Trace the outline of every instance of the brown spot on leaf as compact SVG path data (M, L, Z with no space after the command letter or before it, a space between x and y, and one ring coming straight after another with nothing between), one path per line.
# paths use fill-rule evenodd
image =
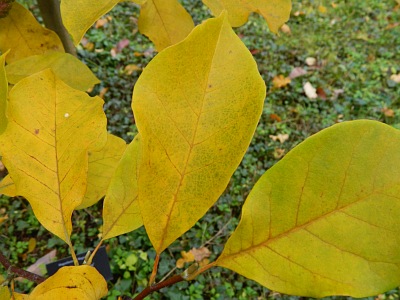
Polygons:
M36 135L39 134L39 129L35 129L34 132Z

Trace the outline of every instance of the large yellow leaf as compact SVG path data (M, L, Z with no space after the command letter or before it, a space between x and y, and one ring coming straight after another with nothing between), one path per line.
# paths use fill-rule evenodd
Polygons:
M6 58L7 63L11 63L23 58L33 55L43 54L49 52L64 52L62 44L57 34L41 26L36 20L31 13L18 3L13 3L13 6L6 18L0 19L0 51L4 52L10 49L10 52Z
M8 53L8 52L0 56L0 135L3 133L6 128L7 124L7 120L6 113L7 106L8 86L8 81L6 76L5 67L5 58ZM1 146L0 148L0 154L1 152Z
M7 195L5 196L13 197L17 196L17 194L14 183L9 175L5 176L0 182L0 194Z
M277 164L263 175L254 187L244 205L240 224L229 240L216 264L228 268L257 281L270 289L284 293L320 298L329 295L350 295L356 297L364 297L378 294L400 285L400 131L378 122L365 120L338 124L311 137L290 152Z
M138 189L137 185L138 175L138 167L140 163L140 137L138 134L133 141L129 144L124 153L110 182L104 202L103 215L104 222L103 229L103 239L106 239L129 232L143 225L138 202Z
M33 74L48 68L51 68L56 75L58 77L67 84L74 88L82 91L86 91L94 85L100 82L85 64L75 57L66 53L52 52L54 53L48 53L41 55L34 55L17 61L6 66L6 70L8 79L11 84L15 84L22 79Z
M28 299L37 300L68 300L72 299L87 300L98 300L107 295L107 284L103 276L93 267L85 265L79 266L69 266L63 267L56 272L55 274L39 285L33 290Z
M25 197L30 203L36 216L43 226L68 243L71 230L71 213L81 203L86 190L86 179L88 164L88 157L87 150L89 146L93 149L101 149L106 141L106 118L102 109L103 101L98 97L91 98L85 93L72 89L56 77L51 70L48 69L19 81L10 92L8 111L9 122L6 130L1 137L3 160L15 184L17 194Z
M11 295L8 287L6 286L0 286L0 300L9 300L11 299ZM0 278L1 280L1 275Z
M159 253L195 223L220 196L247 149L261 113L265 96L265 85L258 72L256 64L248 50L232 30L224 13L219 18L211 19L196 27L184 41L163 51L147 66L135 86L132 105L142 141L143 156L139 172L139 201L144 224L155 249Z
M191 31L195 27L192 18L177 0L148 0L142 5L138 23L139 31L143 34L149 37L149 38L155 45L158 51L160 51L167 47L175 44L183 40Z
M100 200L105 195L112 176L126 148L126 144L125 141L111 134L108 134L107 144L99 151L89 151L87 186L86 194L81 204L76 209L81 209L91 206Z
M60 9L61 9L62 20L64 25L71 35L75 45L78 45L86 32L90 28L93 23L103 15L110 11L114 6L120 2L120 0L87 0L83 1L69 0L62 0Z
M223 10L227 10L229 15L229 20L232 26L236 27L241 26L247 22L250 13L256 12L262 15L266 20L271 31L277 33L280 27L289 19L291 8L291 0L202 0L211 10L214 15L219 15Z

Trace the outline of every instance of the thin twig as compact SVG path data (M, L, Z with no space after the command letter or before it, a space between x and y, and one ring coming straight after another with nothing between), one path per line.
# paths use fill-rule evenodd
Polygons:
M143 299L150 294L163 288L174 284L186 280L180 275L174 275L166 280L153 285L149 286L146 288L139 294L133 299L135 300L141 300ZM130 298L124 298L124 300L133 300Z
M0 262L4 267L7 271L29 280L39 284L46 280L45 279L45 278L39 275L30 272L11 265L11 263L1 252L0 255Z
M215 235L201 245L200 248L202 248L209 244L216 238L221 235L226 228L232 220L232 217Z

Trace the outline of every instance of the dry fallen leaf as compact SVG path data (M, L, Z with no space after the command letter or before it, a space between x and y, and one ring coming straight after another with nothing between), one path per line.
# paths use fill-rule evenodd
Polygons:
M194 261L199 263L201 265L209 264L207 263L209 262L207 258L211 255L211 253L209 249L205 247L200 247L202 248L193 248L189 251L188 252L184 251L181 251L182 258L178 259L176 263L176 267L179 268L183 268L185 263L192 262Z
M397 83L400 83L400 73L398 74L392 74L390 78L391 80Z
M143 69L142 68L138 66L133 64L128 64L130 65L125 66L124 71L125 74L130 75L135 71L139 71Z
M274 150L273 155L275 159L279 159L283 157L285 154L285 149L278 148Z
M98 20L97 20L95 24L95 28L97 29L103 27L108 23L108 19L106 18L102 18Z
M209 249L205 247L203 247L196 249L197 248L193 248L189 251L193 253L195 261L197 262L201 262L203 259L208 258L211 254L210 250Z
M281 28L279 29L284 33L289 35L291 34L291 30L290 28L287 24L283 24Z
M104 87L104 89L103 87L99 94L99 97L103 99L104 99L104 96L107 92L109 88L108 87Z
M317 60L315 59L317 58L311 57L307 57L305 61L308 66L312 66L316 65Z
M331 4L332 8L336 8L338 6L335 2L331 2Z
M327 98L327 96L325 90L321 87L317 87L316 92L319 98L324 99L322 100L326 100Z
M386 117L394 117L394 115L395 115L393 110L385 107L386 108L384 108L381 110L384 114Z
M306 95L309 99L314 99L318 97L317 92L316 94L316 89L312 86L310 82L306 82L303 87L304 91Z
M291 72L289 75L289 78L292 79L302 76L307 74L307 71L300 67L295 67Z
M272 83L273 81L273 87L276 88L281 88L287 86L291 81L292 80L288 77L284 77L283 75L279 75L274 77Z
M279 141L282 145L287 139L288 141L289 136L288 134L280 134L276 135L269 135L270 138L274 141Z
M325 6L321 5L318 7L318 11L323 14L327 13L327 8Z
M281 117L280 117L276 114L270 114L269 117L271 120L276 120L274 121L280 122L282 121Z

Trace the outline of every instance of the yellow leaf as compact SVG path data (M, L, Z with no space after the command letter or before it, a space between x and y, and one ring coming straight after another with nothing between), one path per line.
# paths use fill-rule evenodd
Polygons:
M7 126L7 118L6 114L7 106L8 86L8 82L5 70L5 60L7 53L8 55L8 50L7 52L1 55L0 58L0 135L3 133ZM1 152L1 147L0 149L0 154Z
M28 242L28 249L27 253L33 252L36 246L36 239L34 238L30 238Z
M232 26L237 27L241 26L246 23L250 14L256 12L262 15L265 19L271 31L277 33L280 27L289 19L291 8L291 0L245 0L202 0L211 10L214 15L219 15L224 10L228 10L229 20Z
M52 276L35 288L29 296L29 299L36 300L51 300L55 299L64 300L74 299L85 300L98 300L107 295L107 284L103 276L93 267L85 265L80 266L62 267Z
M0 194L6 195L10 197L14 197L18 195L17 194L14 183L9 175L5 176L0 182Z
M111 179L104 202L103 217L104 221L103 230L103 239L106 239L129 232L143 225L140 212L139 205L137 198L138 194L137 180L138 174L138 168L140 161L141 154L140 137L138 134L133 141L129 144L117 166L114 174Z
M131 75L134 71L138 71L142 70L142 68L138 66L133 64L128 64L130 65L125 66L124 71L127 75Z
M292 80L288 77L284 77L283 75L279 75L274 77L272 82L274 87L277 88L281 88L287 86L291 81Z
M75 45L78 45L81 40L88 29L102 16L112 9L121 0L87 0L83 1L69 0L62 0L60 6L62 18L64 25L68 31L71 35Z
M56 77L51 70L47 69L24 79L16 84L10 93L8 112L9 123L5 132L0 137L4 146L2 150L3 160L15 184L17 194L25 197L30 203L36 216L45 228L52 232L68 243L72 225L70 220L73 209L81 203L86 190L86 177L88 165L87 149L101 149L106 141L106 118L102 108L103 102L99 97L90 98L86 93L72 89Z
M321 5L319 7L318 5L318 10L320 13L325 14L327 13L327 8L325 6Z
M81 91L85 91L94 85L100 82L85 64L75 57L66 53L48 53L41 55L36 55L25 58L6 66L6 70L8 79L11 84L15 84L22 79L33 74L49 68L63 81L70 86Z
M0 51L4 52L10 49L10 53L8 54L6 59L7 63L11 63L23 58L33 55L43 54L49 52L64 52L64 49L58 35L52 31L45 28L40 25L29 11L24 8L20 3L13 3L13 6L8 16L5 18L0 19L0 26L3 30L0 31Z
M11 295L8 287L6 286L0 286L0 300L9 300L11 299ZM4 280L1 275L0 278L0 285Z
M178 237L195 224L218 198L224 190L248 147L261 113L265 96L265 85L258 72L257 67L250 53L231 28L224 13L219 18L211 19L196 27L183 42L165 49L154 58L144 70L135 86L132 104L138 129L140 133L143 153L139 171L139 202L144 224L157 253L161 252Z
M155 45L157 50L160 51L167 47L175 44L183 40L190 32L193 28L195 26L191 17L177 0L148 0L142 5L138 24L140 32L148 37Z
M376 121L361 120L337 124L309 138L291 151L279 162L265 173L256 184L242 208L242 217L238 227L228 241L223 252L217 261L217 265L231 269L277 292L319 298L331 295L347 295L359 298L378 294L400 285L400 175L400 131Z
M125 141L111 134L108 134L107 144L99 151L89 151L87 186L86 194L81 204L76 209L81 209L91 206L100 200L105 195L112 176L126 148L126 144Z

